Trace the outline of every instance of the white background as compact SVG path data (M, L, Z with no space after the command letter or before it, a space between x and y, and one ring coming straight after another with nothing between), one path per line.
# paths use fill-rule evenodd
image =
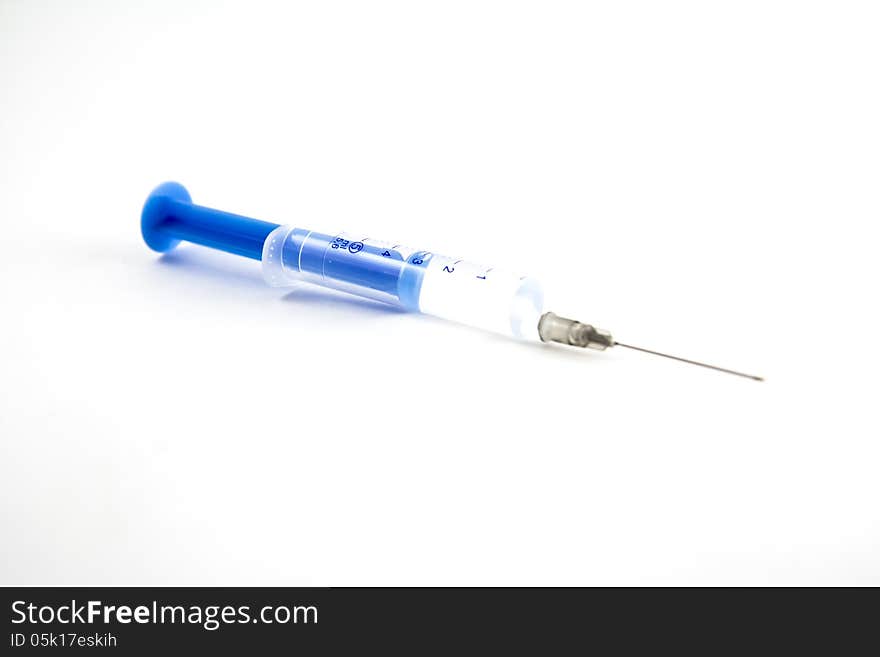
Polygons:
M562 585L635 584L880 584L880 433L877 420L877 223L880 212L880 18L872 2L384 2L244 3L38 2L0 0L0 583L11 584ZM599 354L529 345L312 288L281 291L264 286L257 263L186 244L163 258L147 249L139 234L140 207L152 187L165 180L180 180L199 203L274 221L330 231L352 230L530 273L545 281L549 309L614 331L617 339L766 375L762 384L619 349Z

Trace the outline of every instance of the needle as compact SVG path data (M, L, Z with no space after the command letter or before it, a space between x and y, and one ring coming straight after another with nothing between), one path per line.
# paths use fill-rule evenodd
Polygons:
M614 342L614 346L622 346L626 348L664 357L683 362L743 377L758 381L764 381L763 377L749 374L724 368L684 358L647 349L618 342Z

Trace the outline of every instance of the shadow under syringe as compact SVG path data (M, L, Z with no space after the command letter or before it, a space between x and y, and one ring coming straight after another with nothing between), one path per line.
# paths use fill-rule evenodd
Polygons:
M192 280L198 279L201 283L208 283L228 289L265 289L266 285L262 278L258 263L202 248L183 246L172 251L162 254L156 262L162 267L175 270L175 277L184 274Z
M234 257L206 249L182 247L162 255L157 261L162 267L175 269L175 275L182 273L211 286L212 291L224 289L228 292L235 290L239 292L260 290L264 295L281 292L280 299L286 303L298 304L302 306L377 314L399 314L405 311L391 305L304 282L295 286L272 289L263 279L258 262Z
M282 298L283 302L298 304L305 306L333 307L341 309L349 309L362 313L379 314L383 315L390 314L401 314L405 312L400 308L374 300L355 296L347 293L320 287L304 282L291 288L285 288L287 292Z

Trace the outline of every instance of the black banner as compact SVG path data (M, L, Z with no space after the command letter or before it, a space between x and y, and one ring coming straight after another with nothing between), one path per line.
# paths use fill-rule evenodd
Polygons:
M334 654L369 651L381 654L415 654L440 648L456 654L516 649L537 654L569 654L573 649L627 652L648 649L712 651L720 648L789 650L798 644L840 652L847 643L858 646L872 628L878 611L877 590L639 589L451 589L193 588L2 588L4 655L50 650L107 650L117 654L156 654L161 651L229 651L280 650L314 654Z

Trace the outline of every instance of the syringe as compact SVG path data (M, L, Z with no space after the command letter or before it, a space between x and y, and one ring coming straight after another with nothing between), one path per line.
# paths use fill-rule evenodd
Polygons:
M757 380L760 377L617 342L609 332L545 311L542 285L534 279L511 272L394 243L376 240L361 234L332 234L267 222L195 205L186 189L176 182L166 182L154 189L144 205L141 217L142 235L149 248L164 253L186 241L261 261L264 280L271 286L291 286L303 281L383 302L410 311L428 314L527 341L551 342L600 350L621 346Z

